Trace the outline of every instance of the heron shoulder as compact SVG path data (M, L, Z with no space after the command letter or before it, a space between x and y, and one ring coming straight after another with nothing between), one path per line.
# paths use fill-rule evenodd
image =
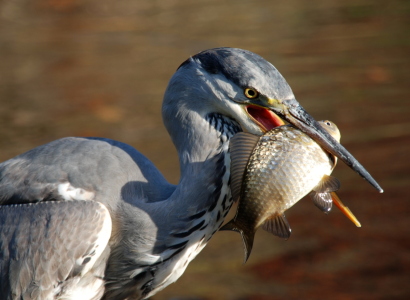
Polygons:
M52 200L97 200L111 207L130 192L129 186L131 181L133 188L132 192L138 192L140 198L146 194L150 201L155 201L162 196L152 192L154 186L164 186L166 191L172 187L155 167L145 156L129 145L109 139L95 138L68 137L57 140L35 148L0 164L0 204L25 203ZM133 195L134 201L138 201L138 195Z

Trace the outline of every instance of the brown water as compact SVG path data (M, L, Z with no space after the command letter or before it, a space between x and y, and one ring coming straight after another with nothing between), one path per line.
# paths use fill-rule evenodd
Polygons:
M171 1L41 0L2 0L0 4L0 159L5 160L33 147L63 136L104 136L131 144L152 159L170 181L176 183L179 175L176 153L162 124L160 110L163 93L169 79L180 63L200 50L221 46L245 48L261 55L273 63L287 79L301 104L317 119L329 119L335 122L342 132L342 142L363 164L385 189L385 194L379 194L344 165L339 164L334 174L342 181L341 197L361 221L363 228L356 228L335 209L328 217L315 208L308 199L300 202L286 214L294 232L287 242L261 231L257 233L254 249L247 265L242 265L243 252L240 236L230 232L220 232L190 266L180 280L155 296L154 300L177 299L253 299L410 299L410 158L410 105L409 98L410 60L410 1L268 1L197 1L175 0Z

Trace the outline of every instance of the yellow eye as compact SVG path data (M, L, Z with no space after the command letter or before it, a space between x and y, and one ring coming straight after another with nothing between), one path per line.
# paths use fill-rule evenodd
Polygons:
M251 88L246 88L244 91L245 96L250 99L253 99L259 96L259 94L255 89Z

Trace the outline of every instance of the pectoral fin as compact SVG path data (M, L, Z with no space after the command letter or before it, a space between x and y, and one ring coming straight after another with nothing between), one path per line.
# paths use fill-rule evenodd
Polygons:
M332 176L324 175L322 179L317 186L313 188L312 192L309 194L315 205L321 210L326 213L330 212L332 205L332 200L330 192L337 191L340 187L340 183L338 179Z
M336 178L332 176L326 175L324 175L320 182L319 181L318 185L313 188L313 191L320 193L326 193L333 192L339 190L341 185L339 180Z
M262 228L267 231L279 237L287 239L290 237L291 233L291 229L289 224L284 214L280 215L275 215L268 219L264 222Z
M337 192L331 192L331 197L336 206L340 209L345 216L354 223L357 227L361 227L361 224L347 206L344 205L336 193Z
M239 199L244 172L249 160L249 158L258 141L260 137L252 134L243 132L238 132L235 136L231 138L230 143L231 169L231 190L234 202Z
M330 212L332 208L332 198L329 192L321 193L320 193L313 191L309 194L315 206L317 207L325 213L327 213L326 214Z

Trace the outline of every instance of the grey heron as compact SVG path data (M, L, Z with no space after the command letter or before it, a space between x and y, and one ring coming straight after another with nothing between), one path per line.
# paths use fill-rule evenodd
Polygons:
M178 152L180 164L181 177L178 185L169 184L151 162L131 146L110 139L72 137L60 139L38 147L0 164L0 299L146 299L179 278L191 260L199 253L222 224L232 204L229 185L230 177L229 140L236 132L243 131L260 134L285 122L293 124L312 137L323 147L340 158L380 191L380 187L352 155L328 134L297 102L290 87L274 66L261 57L249 51L231 48L215 48L198 53L181 64L171 79L164 95L162 111L164 123Z

